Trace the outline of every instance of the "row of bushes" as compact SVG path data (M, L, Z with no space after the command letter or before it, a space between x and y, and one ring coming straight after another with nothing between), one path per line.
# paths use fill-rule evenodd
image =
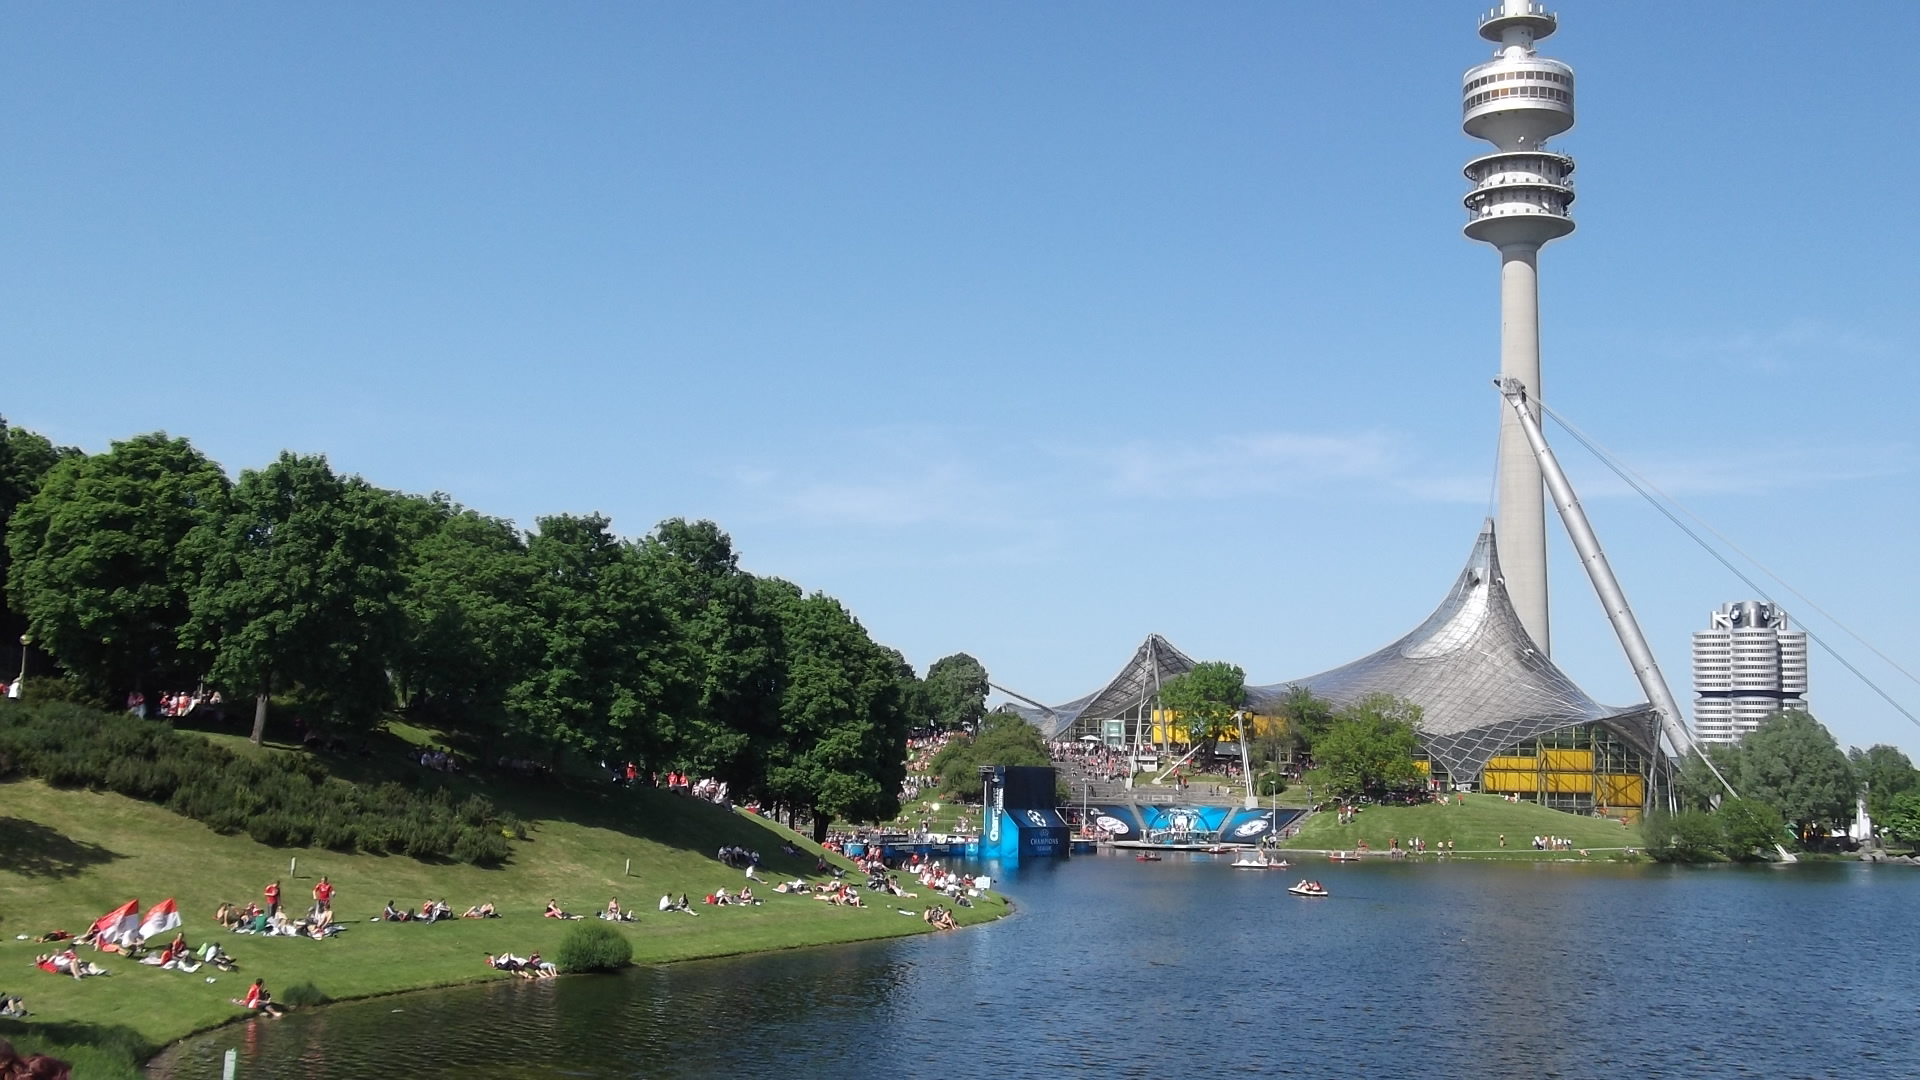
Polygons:
M519 823L479 796L456 802L446 788L423 794L393 783L362 787L331 778L317 761L296 755L245 758L199 737L178 733L168 725L61 702L0 706L0 778L17 773L40 778L55 786L106 790L161 805L225 833L243 833L269 845L400 854L420 859L446 859L491 866L507 858L509 837L518 833Z

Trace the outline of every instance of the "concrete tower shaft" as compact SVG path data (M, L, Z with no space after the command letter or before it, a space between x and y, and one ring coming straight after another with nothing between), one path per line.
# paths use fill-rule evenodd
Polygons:
M1557 18L1542 6L1523 0L1503 0L1502 6L1481 17L1480 35L1496 44L1495 57L1464 72L1462 84L1463 131L1493 144L1496 152L1471 160L1463 171L1473 186L1463 201L1470 217L1464 231L1469 238L1496 246L1501 256L1501 377L1518 381L1527 391L1528 406L1536 419L1542 394L1538 306L1538 253L1542 245L1572 232L1573 158L1545 148L1545 141L1570 129L1574 122L1574 76L1569 65L1538 55L1535 44L1557 30ZM1541 473L1516 415L1502 409L1499 446L1497 527L1507 590L1523 626L1543 653L1551 647L1547 578L1545 504Z

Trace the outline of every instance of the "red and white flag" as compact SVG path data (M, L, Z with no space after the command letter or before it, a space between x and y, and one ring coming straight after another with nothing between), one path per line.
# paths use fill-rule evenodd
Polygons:
M102 916L94 922L91 929L97 943L120 943L139 932L140 920L140 908L138 900L134 899Z
M169 898L149 910L145 919L138 927L138 938L143 941L163 934L181 925L181 920L174 898Z

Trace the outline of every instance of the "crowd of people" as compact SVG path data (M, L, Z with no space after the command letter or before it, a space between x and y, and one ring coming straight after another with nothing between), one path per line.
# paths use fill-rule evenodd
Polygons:
M185 717L202 705L216 705L221 703L221 696L217 691L165 692L156 695L150 714L146 695L140 691L129 692L126 698L127 712L140 716L154 715L169 718Z

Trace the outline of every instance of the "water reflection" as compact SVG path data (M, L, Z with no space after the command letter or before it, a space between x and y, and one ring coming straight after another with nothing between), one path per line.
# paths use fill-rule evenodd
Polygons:
M886 1073L904 1077L1088 1075L1155 1077L1195 1072L1310 1077L1911 1076L1920 1060L1904 1043L1920 981L1891 948L1920 896L1920 875L1902 868L1804 867L1780 872L1565 866L1314 866L1336 895L1320 902L1286 896L1287 875L1233 872L1221 861L1088 858L1024 869L1007 883L1020 914L994 926L934 937L645 969L623 977L501 984L336 1006L193 1039L155 1067L161 1080L216 1078L224 1049L241 1046L242 1075L342 1080L370 1076L782 1077Z

